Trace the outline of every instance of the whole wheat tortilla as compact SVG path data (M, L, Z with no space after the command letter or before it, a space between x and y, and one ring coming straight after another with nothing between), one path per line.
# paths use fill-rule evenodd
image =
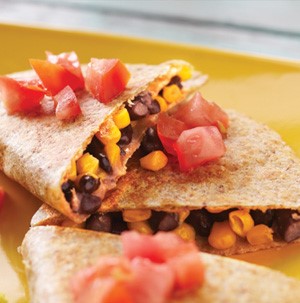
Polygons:
M79 158L103 122L127 101L132 99L142 91L150 87L157 92L168 83L171 78L178 73L182 66L188 64L184 61L174 60L158 65L127 65L131 75L127 88L122 94L109 104L100 103L86 92L83 92L78 96L83 115L71 123L59 122L54 115L42 115L32 116L8 115L0 101L0 168L5 174L18 182L43 201L47 203L74 221L81 222L85 219L87 215L80 215L71 211L70 204L66 201L60 185L65 181L67 172L71 170L71 163ZM29 72L12 74L13 77L27 77L33 74ZM194 88L191 83L190 89Z
M105 212L127 209L139 209L148 208L156 210L173 211L184 209L199 209L204 207L239 208L259 209L263 210L280 208L289 209L300 209L300 161L288 145L284 143L279 135L268 127L230 109L228 113L230 120L230 125L227 138L225 142L227 150L224 156L218 161L200 167L189 173L180 172L177 164L169 164L159 172L153 172L142 169L139 165L139 161L135 159L130 160L129 167L126 175L119 179L117 188L102 203L101 210ZM231 249L219 250L213 248L208 244L207 239L198 237L197 241L201 250L222 255L239 254L287 245L288 243L275 237L274 242L262 245L250 245L245 239L239 239ZM63 216L46 206L42 206L32 218L31 225L72 225Z
M20 250L22 254L28 280L31 303L73 303L69 284L71 277L80 270L94 264L101 255L119 255L121 251L121 244L118 236L73 228L50 226L32 227L26 235ZM189 295L176 300L169 300L171 302L236 303L294 303L300 301L300 281L286 276L281 273L259 266L253 265L245 262L208 254L200 253L205 267L205 281L203 286Z

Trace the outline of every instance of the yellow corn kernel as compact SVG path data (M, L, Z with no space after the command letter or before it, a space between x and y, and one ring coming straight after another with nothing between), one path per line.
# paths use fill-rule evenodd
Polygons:
M87 173L92 174L97 174L98 169L99 165L99 160L88 153L85 153L78 159L76 163L77 169L77 174L83 174Z
M122 108L113 116L113 120L116 126L120 129L122 129L126 127L130 124L130 117L127 109L126 108Z
M75 161L72 161L71 165L71 169L69 173L68 178L69 179L73 181L75 180L77 176L77 172L76 163Z
M123 216L123 220L127 222L135 222L148 220L151 216L151 210L149 209L131 209L133 210L128 209L127 210L123 210L122 214Z
M219 213L228 209L229 208L219 207L206 207L206 210L211 213Z
M109 143L116 143L120 140L121 136L121 133L119 129L114 122L115 121L109 120L102 125L98 133L95 134L98 139L105 145Z
M193 67L189 65L184 65L181 70L180 69L178 76L182 79L180 80L185 81L191 78L192 77Z
M179 236L184 240L188 241L195 240L196 233L193 227L190 225L186 223L184 223L180 225L175 229L172 231Z
M104 150L105 153L112 167L116 166L120 164L120 149L118 145L114 143L109 143L105 145Z
M236 234L242 237L246 237L247 232L253 228L254 224L254 222L251 216L247 210L238 210L230 212L229 217L229 222L232 229Z
M265 244L269 243L273 241L273 233L272 229L267 226L263 224L261 224L254 226L247 234L247 238L248 242L252 245L258 245Z
M148 222L146 221L140 221L138 222L128 222L127 225L129 229L130 230L134 230L142 234L153 234L153 232Z
M167 157L162 151L158 150L159 151L154 151L145 156L140 159L140 164L142 168L153 171L157 171L163 168L167 165L168 159Z
M209 236L208 239L209 244L213 247L217 249L221 249L221 250L230 248L231 247L236 243L236 235L232 230L228 221L223 221L225 222L216 222L214 223Z
M185 219L189 216L190 212L189 210L183 210L178 213L179 217L179 224L180 224L184 223Z
M160 96L158 96L154 99L159 103L160 107L160 111L162 112L165 112L168 108L168 106L164 98Z
M177 102L182 98L182 93L180 89L176 84L172 84L172 85L167 86L163 88L162 96L168 103L172 103Z

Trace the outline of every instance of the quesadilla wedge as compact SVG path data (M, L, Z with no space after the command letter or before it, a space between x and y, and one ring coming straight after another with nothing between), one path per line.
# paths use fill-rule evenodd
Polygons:
M52 226L32 227L26 235L20 250L22 254L28 280L31 303L43 302L48 303L56 302L65 303L73 303L74 299L69 282L82 270L96 264L101 256L117 257L122 253L120 236L72 228ZM182 297L171 299L167 302L195 302L212 303L231 302L248 303L253 302L262 303L266 302L283 303L295 302L300 299L300 282L275 271L259 266L240 261L204 253L200 253L199 257L202 261L204 268L204 281L202 286ZM147 285L151 288L151 279Z
M125 174L127 161L139 146L143 134L149 126L154 123L156 115L162 108L161 102L162 98L166 107L171 107L191 91L203 84L206 78L196 73L195 78L182 83L180 75L184 70L190 72L192 67L186 62L174 60L157 65L126 65L131 77L124 91L110 103L104 104L93 98L89 92L82 90L76 93L83 114L71 123L58 121L52 113L47 111L47 105L42 115L9 115L4 108L3 102L0 103L0 168L5 174L18 182L43 201L47 203L72 220L79 223L85 220L88 215L95 212L98 208L107 191L114 188L119 177ZM33 77L35 73L29 71L9 75L13 78L28 79ZM41 101L47 104L53 102L48 96ZM168 94L163 98L165 87Z
M186 238L196 238L202 251L224 255L238 254L282 246L294 241L300 241L300 218L298 212L300 208L300 162L292 150L282 140L278 134L266 126L232 110L227 110L230 122L225 143L227 151L224 156L217 161L209 163L189 172L180 172L177 163L169 162L167 166L158 172L141 169L136 158L131 159L126 176L120 178L117 189L108 196L102 203L99 214L91 216L85 223L84 228L96 230L103 230L115 233L127 229L139 230L145 233L154 233L160 230L174 231ZM48 224L69 225L69 221L47 207L43 206L33 217L31 225Z

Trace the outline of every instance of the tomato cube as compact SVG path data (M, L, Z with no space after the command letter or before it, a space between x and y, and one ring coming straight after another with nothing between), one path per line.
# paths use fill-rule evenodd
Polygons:
M53 97L54 101L57 103L56 110L56 117L60 120L68 120L75 119L81 112L81 110L76 96L73 90L68 86L66 86L66 87Z
M61 91L64 87L69 86L74 90L84 89L84 82L82 77L79 77L74 73L65 67L65 65L52 63L46 60L30 59L30 63L32 67L35 71L41 80L45 88L46 88L50 95L54 95Z
M100 59L92 58L87 68L86 75L86 86L87 90L91 93L93 97L103 103L108 103L122 93L125 89L130 77L130 74L125 65L118 59Z
M166 113L161 113L159 116L157 124L157 132L160 140L163 145L163 146L168 153L176 156L176 153L174 149L174 145L182 132L182 131L187 129L187 128L184 122L178 120L172 116L171 116Z
M4 106L9 114L18 113L26 113L38 110L40 107L40 103L43 98L45 94L39 85L37 81L30 79L28 81L15 79L5 76L0 76L0 99L3 102Z
M217 159L224 155L226 149L220 132L217 127L213 126L204 126L200 127L196 127L182 132L175 144L174 147L177 153L180 168L182 171L186 171L196 167L205 163L209 161Z
M229 120L227 114L216 104L212 102L209 102L203 98L198 91L189 101L179 106L175 114L174 113L174 118L175 118L185 123L189 128L193 128L199 126L217 126L219 129L221 131L228 128L229 124Z

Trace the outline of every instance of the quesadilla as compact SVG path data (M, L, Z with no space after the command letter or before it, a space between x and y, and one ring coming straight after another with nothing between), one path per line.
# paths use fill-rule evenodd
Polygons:
M128 229L139 230L145 233L154 233L160 230L174 231L186 238L196 238L202 251L224 255L237 254L283 246L300 238L300 218L298 212L300 208L300 162L292 150L282 140L278 134L266 126L232 110L227 111L230 120L227 137L224 141L227 151L218 161L212 162L188 172L181 172L177 163L169 162L167 166L158 172L141 169L137 158L130 161L127 174L119 180L118 187L102 203L99 214L92 215L84 224L84 228L116 233ZM32 219L32 225L47 224L70 225L70 221L47 207L43 206Z
M119 177L125 174L127 161L139 146L143 134L155 121L156 114L165 106L167 108L172 106L205 81L206 77L196 73L195 78L190 79L183 83L180 77L180 73L190 73L192 68L189 63L182 61L170 61L157 65L126 65L131 77L124 91L110 103L101 103L85 90L77 92L77 97L80 103L82 115L70 123L59 122L54 116L47 112L42 115L9 115L4 108L3 101L0 105L0 168L5 174L18 182L43 201L74 221L79 223L84 221L88 215L97 211L107 191L114 188ZM33 72L23 72L9 75L13 78L26 79L33 77ZM49 98L44 98L45 103L54 102Z
M30 295L30 302L34 303L41 302L50 303L54 302L67 303L75 302L70 286L70 282L78 272L96 264L101 256L119 256L123 250L119 236L105 233L100 233L72 228L52 226L32 227L25 237L21 249L27 275ZM229 302L250 303L276 302L284 303L295 302L300 299L300 282L275 271L248 263L201 252L200 257L204 266L204 284L194 291L182 297L171 299L167 302L199 302L212 303Z

